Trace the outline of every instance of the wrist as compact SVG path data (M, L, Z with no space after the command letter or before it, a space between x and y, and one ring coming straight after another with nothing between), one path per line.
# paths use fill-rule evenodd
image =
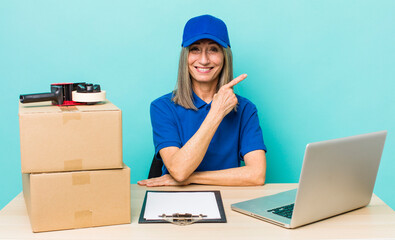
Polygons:
M212 108L209 112L206 118L206 119L211 121L219 126L219 125L222 121L222 119L226 116L223 113Z
M197 173L195 172L193 173L192 173L186 181L185 180L186 185L191 185L189 184L198 183L195 181L196 179L195 180L196 176Z

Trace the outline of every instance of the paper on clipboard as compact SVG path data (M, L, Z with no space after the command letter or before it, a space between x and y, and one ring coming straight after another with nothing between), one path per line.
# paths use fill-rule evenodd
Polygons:
M146 206L145 207L144 218L147 220L160 220L163 218L158 215L166 214L169 215L176 213L189 213L195 215L203 214L207 215L207 219L221 219L220 212L214 192L147 192Z

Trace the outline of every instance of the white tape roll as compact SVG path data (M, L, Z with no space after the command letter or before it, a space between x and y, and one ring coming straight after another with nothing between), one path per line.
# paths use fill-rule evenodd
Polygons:
M106 97L106 93L105 91L90 93L80 93L76 91L73 91L72 93L72 97L73 101L78 102L82 102L91 103L105 101Z

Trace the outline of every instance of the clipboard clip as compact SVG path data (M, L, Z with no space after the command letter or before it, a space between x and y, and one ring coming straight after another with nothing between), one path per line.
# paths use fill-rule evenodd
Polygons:
M163 214L158 216L160 217L164 220L171 223L182 226L189 225L193 223L201 220L206 217L207 217L207 215L199 214L200 215L195 215L188 213L180 214L182 213L175 213L171 215L169 215Z

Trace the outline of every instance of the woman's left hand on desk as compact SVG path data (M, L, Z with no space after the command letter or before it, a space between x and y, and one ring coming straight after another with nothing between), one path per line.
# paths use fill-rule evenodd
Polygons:
M143 186L151 187L166 186L177 186L186 185L190 184L186 181L182 182L177 182L170 174L166 174L160 177L148 179L140 181L138 181L138 185Z

